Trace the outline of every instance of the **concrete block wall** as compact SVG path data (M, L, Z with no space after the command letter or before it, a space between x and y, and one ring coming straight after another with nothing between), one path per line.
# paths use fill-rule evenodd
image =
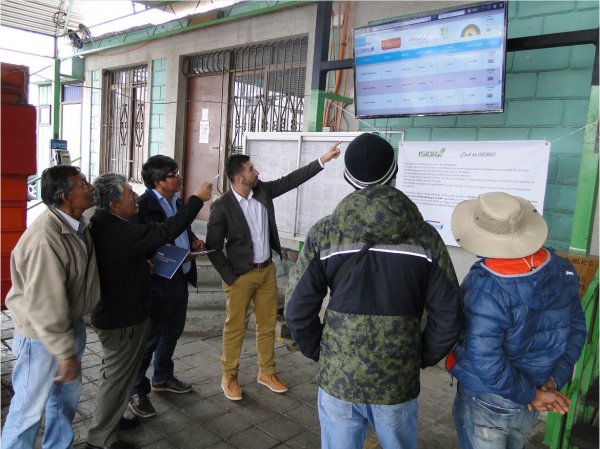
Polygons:
M405 141L535 140L546 139L552 143L544 210L544 216L549 226L547 245L562 250L568 249L570 240L585 126L588 110L595 49L593 44L507 53L505 104L505 112L501 114L467 115L369 120L361 129L370 131L369 124L380 130L405 130ZM509 2L508 38L512 38L585 29L598 27L598 1L522 1ZM399 135L391 135L391 143L397 148Z
M164 148L165 107L167 84L167 59L154 59L152 63L150 99L149 148L149 156L163 154Z

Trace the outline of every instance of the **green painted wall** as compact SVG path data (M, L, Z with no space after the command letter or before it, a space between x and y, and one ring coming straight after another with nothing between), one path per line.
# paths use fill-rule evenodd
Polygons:
M151 97L150 110L149 143L149 156L163 154L164 148L165 105L166 97L167 75L167 64L166 59L157 59L152 61L152 69L150 99Z
M505 112L501 114L406 118L369 120L368 124L380 130L405 130L405 141L528 140L549 139L552 144L545 201L544 216L549 226L548 245L561 250L568 249L571 237L584 135L589 103L595 48L593 44L509 53L507 57ZM509 14L508 37L512 38L578 30L598 27L598 1L509 1ZM391 135L391 143L397 148L399 135ZM369 126L361 124L361 130L372 130Z

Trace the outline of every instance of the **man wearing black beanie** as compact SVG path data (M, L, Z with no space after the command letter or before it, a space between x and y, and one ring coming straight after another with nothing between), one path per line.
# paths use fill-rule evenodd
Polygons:
M365 133L354 139L346 148L344 177L356 190L341 201L332 214L321 219L309 231L286 295L285 317L295 340L304 355L318 362L318 405L323 449L359 449L363 447L368 422L375 430L383 448L415 449L417 442L417 397L419 393L419 369L437 364L453 347L463 326L462 299L453 266L442 239L434 228L424 221L416 205L391 184L398 170L393 148L386 140L376 135ZM318 316L329 286L331 293L323 325ZM427 312L426 326L421 332L421 318L425 308Z

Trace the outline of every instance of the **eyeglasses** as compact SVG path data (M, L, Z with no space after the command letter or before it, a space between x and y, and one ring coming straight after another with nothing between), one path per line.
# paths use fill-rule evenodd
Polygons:
M168 173L166 176L166 178L174 178L180 176L180 174L178 170L172 173Z

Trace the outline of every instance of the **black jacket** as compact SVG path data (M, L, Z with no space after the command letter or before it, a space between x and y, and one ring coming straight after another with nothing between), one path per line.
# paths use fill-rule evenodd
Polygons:
M150 316L151 306L148 296L150 285L150 272L147 264L148 254L154 252L161 246L171 241L191 224L202 207L203 201L192 195L184 207L180 208L175 216L168 218L164 223L136 224L122 219L104 210L97 210L91 220L91 232L94 242L101 286L101 300L92 313L92 323L96 328L111 329L132 326L140 323Z
M162 223L167 219L166 215L155 194L151 189L147 189L140 197L138 201L139 211L137 215L137 222L144 224L154 223L152 222ZM196 286L197 282L197 273L195 260L191 260L191 270L185 275L185 279L191 284ZM155 283L160 283L169 284L172 280L157 275L153 275L151 280ZM195 236L188 226L187 232L190 248L192 248L192 240ZM178 210L184 205L183 200L178 198L176 201ZM175 244L174 238L170 243ZM181 266L179 269L182 270Z
M434 365L450 351L458 338L464 322L460 291L452 263L441 238L435 229L425 222L414 203L400 191L390 186L374 186L350 194L340 202L332 214L323 218L311 227L288 287L285 317L292 334L303 355L319 361L318 384L328 394L348 402L376 404L397 404L411 400L419 395L419 368ZM323 301L337 272L347 259L360 250L367 243L373 245L332 291L323 324L318 317ZM427 311L426 325L421 327L423 312Z

